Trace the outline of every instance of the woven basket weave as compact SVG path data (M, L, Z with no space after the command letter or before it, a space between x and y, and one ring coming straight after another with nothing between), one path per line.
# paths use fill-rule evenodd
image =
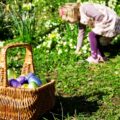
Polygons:
M7 59L6 61L7 55L7 50L14 47L22 47L26 48L26 52L25 59L21 72L22 75L26 75L30 72L33 72L34 74L34 69L32 55L32 48L29 44L17 43L15 44L10 44L6 46L1 49L0 60L0 120L37 120L38 116L42 115L44 113L49 110L54 106L55 100L55 82L56 81L52 80L38 88L34 89L15 88L8 86L7 69Z

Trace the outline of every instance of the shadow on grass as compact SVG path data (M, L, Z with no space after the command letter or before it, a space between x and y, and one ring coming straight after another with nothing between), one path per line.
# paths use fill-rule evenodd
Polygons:
M98 93L93 93L92 95L86 96L80 96L68 97L56 96L56 103L54 107L51 111L51 112L45 114L38 120L63 120L64 117L67 117L67 115L72 116L77 115L81 113L84 115L92 115L92 113L97 111L101 105L101 104L97 102L100 100L102 100L103 95L104 95L106 94L100 92ZM97 100L88 101L87 99L91 96L97 96Z
M118 55L120 55L120 42L117 42L117 43L113 45L111 44L107 46L104 46L103 49L105 52L106 54L106 52L109 53L109 57L108 55L109 58L113 58Z

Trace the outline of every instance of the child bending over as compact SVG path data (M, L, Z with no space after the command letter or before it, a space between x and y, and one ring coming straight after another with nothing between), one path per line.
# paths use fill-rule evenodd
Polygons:
M77 43L76 52L80 52L79 51L81 47L85 31L86 27L88 27L88 25L91 29L91 31L89 34L89 39L91 50L91 56L87 58L87 61L90 63L95 63L104 62L106 58L104 54L102 47L101 49L100 39L107 43L110 43L114 37L120 33L120 19L114 11L108 7L103 5L90 3L66 3L65 5L59 8L59 14L62 19L71 23L79 23L79 30Z

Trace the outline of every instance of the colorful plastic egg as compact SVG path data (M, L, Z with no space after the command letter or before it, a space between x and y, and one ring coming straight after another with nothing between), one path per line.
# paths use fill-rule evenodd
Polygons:
M9 85L16 88L21 86L21 84L15 79L10 79L9 81Z
M26 83L22 85L21 88L30 88L28 86L30 85Z
M21 85L27 83L28 83L28 81L25 76L21 76L17 78L17 81L20 82Z
M7 72L8 76L8 80L13 79L14 78L15 80L16 76L16 72L14 70L10 69L8 69Z
M36 74L30 73L25 77L28 79L28 83L33 82L35 82L38 86L42 85L42 81L37 77L34 75Z
M33 81L29 83L28 88L33 89L40 87Z

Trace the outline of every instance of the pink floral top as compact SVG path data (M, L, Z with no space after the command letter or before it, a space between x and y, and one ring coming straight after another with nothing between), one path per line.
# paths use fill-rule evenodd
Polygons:
M94 28L93 26L92 31L99 35L101 35L107 37L112 37L116 36L117 32L116 34L116 22L118 19L119 18L113 10L106 6L98 4L87 3L83 3L80 7L80 13L81 17L80 22L81 23L85 25L88 25L89 20L91 20L91 18L94 22Z
M81 3L80 10L80 17L81 15L80 23L83 24L79 29L79 32L78 36L79 40L77 46L80 46L81 48L82 40L84 35L85 27L83 26L87 26L90 20L92 19L94 22L94 26L95 27L91 28L93 32L99 35L106 37L111 37L109 38L116 36L118 34L120 34L120 17L118 17L116 13L113 10L106 6L98 4L88 3L83 3L82 5Z

